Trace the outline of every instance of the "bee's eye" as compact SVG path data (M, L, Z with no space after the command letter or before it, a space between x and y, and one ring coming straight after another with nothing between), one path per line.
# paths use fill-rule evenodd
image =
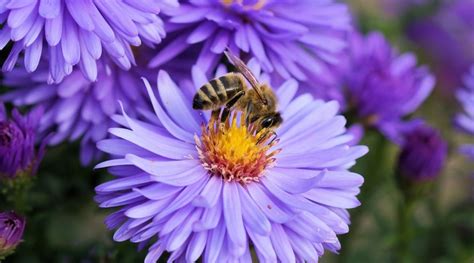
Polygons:
M267 128L272 126L273 122L273 118L271 117L266 117L268 118L264 118L261 123L262 128Z

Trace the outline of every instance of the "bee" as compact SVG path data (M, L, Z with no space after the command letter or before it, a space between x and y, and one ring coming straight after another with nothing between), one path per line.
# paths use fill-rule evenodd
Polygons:
M212 116L211 120L221 117L221 121L225 121L232 109L237 109L245 113L247 125L252 124L256 127L257 132L265 128L276 135L274 129L280 126L283 120L280 113L276 110L277 106L277 98L271 87L266 84L260 84L256 78L245 63L227 49L225 53L228 59L236 68L238 72L232 72L211 80L200 88L195 95L193 99L193 109L198 110L212 110ZM250 83L251 88L248 88L247 81Z

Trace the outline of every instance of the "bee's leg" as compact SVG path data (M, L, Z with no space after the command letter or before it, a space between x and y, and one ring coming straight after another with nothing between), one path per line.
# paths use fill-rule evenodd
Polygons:
M272 130L267 130L263 135L258 138L260 139L258 139L256 144L260 144L266 137L267 139L267 135L270 133L273 134L273 138L272 139L268 144L270 144L274 142L276 140L277 136L276 132Z
M220 109L216 109L212 111L211 115L210 122L213 123L218 120L220 115L221 109L219 108Z
M221 117L221 122L224 122L227 118L232 108L237 102L237 101L246 93L242 90L238 92L226 103L225 107L222 112Z
M269 143L270 144L272 144L278 137L277 133L275 131L271 131L272 134L274 135L272 139Z
M253 104L250 103L250 101L247 105L246 110L246 126L249 126L250 122L250 115L252 114L250 114L253 110Z

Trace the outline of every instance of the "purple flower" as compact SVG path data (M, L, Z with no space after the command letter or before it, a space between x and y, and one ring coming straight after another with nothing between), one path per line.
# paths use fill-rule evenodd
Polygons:
M13 212L4 212L0 213L0 260L2 260L7 256L13 252L13 251L18 245L21 241L26 223L25 219L21 216L12 211Z
M15 108L12 112L11 118L8 118L3 103L0 102L0 178L12 178L21 174L34 175L43 156L44 150L44 145L41 146L39 150L35 150L35 144L37 140L36 135L41 116L42 116L42 109L39 107L23 117Z
M346 5L329 0L220 0L212 0L196 1L190 0L181 2L180 8L169 13L170 17L165 22L167 32L171 32L167 39L167 43L148 64L153 67L161 66L183 52L191 48L200 50L196 63L200 68L207 72L214 70L223 54L224 49L228 47L237 54L243 52L249 58L253 57L261 64L265 72L276 72L285 80L291 77L301 80L305 80L312 75L321 76L327 64L332 64L338 62L338 55L346 46L345 32L350 28L350 16Z
M438 131L425 124L422 124L404 134L402 149L398 161L398 171L399 175L410 181L416 182L432 180L436 178L442 169L445 163L448 148L447 144Z
M32 73L29 73L21 67L16 68L12 71L5 74L3 84L14 89L0 97L5 101L9 101L18 106L28 106L43 107L45 112L40 124L39 130L42 135L53 133L49 141L50 146L66 141L74 141L81 138L81 161L84 165L99 158L101 154L97 151L95 146L96 142L106 137L108 128L113 124L111 117L118 112L118 105L117 101L121 101L126 107L135 109L146 106L144 90L140 88L142 84L139 78L148 72L140 67L135 67L129 71L125 71L111 63L105 57L97 62L98 82L90 82L77 68L59 84L48 84L48 67L43 63L39 69Z
M410 53L398 54L380 33L373 32L364 37L358 34L354 34L351 39L351 43L349 60L345 75L345 84L348 94L347 99L349 106L349 110L354 110L357 116L364 124L378 128L390 138L396 140L403 124L401 118L415 111L429 95L434 85L435 80L426 67L418 67L415 55Z
M409 10L409 9L423 6L429 3L429 0L382 0L381 2L383 10L388 14L399 17Z
M464 110L464 112L457 114L455 118L455 123L458 128L462 131L474 137L474 64L471 68L469 73L465 76L464 81L465 89L460 89L456 92L456 96L458 100L461 104ZM461 152L462 152L474 160L474 144L468 144L461 146Z
M462 82L462 78L460 78L464 72L468 71L471 64L474 63L474 27L474 1L470 0L455 0L453 1L443 1L437 13L430 17L425 17L410 24L407 30L408 37L417 43L431 61L439 83L438 87L453 94L452 90L460 86Z
M0 49L4 48L8 43L13 42L13 47L7 59L3 65L3 70L9 71L13 69L20 53L24 50L24 66L29 73L36 70L42 57L42 53L49 58L49 74L52 81L59 82L73 71L73 66L78 65L86 78L92 81L97 80L98 72L96 62L102 55L103 49L115 63L125 70L129 69L135 62L131 46L139 46L143 42L150 45L159 43L165 34L162 21L157 15L162 7L168 5L177 5L176 0L125 0L109 1L101 0L79 1L68 1L64 0L48 1L29 0L25 1L9 0L0 2L0 22L4 24L0 32Z
M317 261L325 249L335 252L341 247L336 234L348 233L349 215L346 209L360 206L356 196L363 181L362 176L347 171L368 149L364 146L348 146L353 137L346 133L344 117L337 115L338 103L315 100L308 94L296 96L297 81L289 80L276 90L284 123L277 129L278 139L273 141L265 130L257 134L253 127L242 124L243 113L234 111L227 123L209 123L209 113L192 110L192 97L197 88L206 81L203 72L194 68L195 84L192 91L184 87L178 88L166 72L160 71L158 78L158 97L145 79L145 84L154 108L154 114L148 114L150 121L140 121L128 116L125 110L119 122L125 127L109 129L116 138L99 141L98 148L112 155L113 159L100 163L97 168L107 167L117 178L96 187L96 200L102 208L120 207L105 220L109 229L116 229L114 241L130 240L143 246L152 241L145 262L156 262L165 250L170 253L169 261L195 261L201 257L204 262L251 261L250 248L251 244L261 262Z

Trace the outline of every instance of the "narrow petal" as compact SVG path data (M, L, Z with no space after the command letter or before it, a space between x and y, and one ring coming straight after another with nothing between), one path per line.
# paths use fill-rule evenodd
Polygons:
M194 226L193 227L194 231L198 232L210 229L214 229L218 224L221 218L222 212L222 202L218 202L214 207L209 208L205 209L205 210L202 217L200 222L196 222Z
M221 221L213 231L211 231L209 236L208 237L207 244L205 249L204 258L204 262L217 262L218 260L218 256L223 245L224 238L226 233L226 226L222 219Z
M201 192L196 198L193 202L193 205L198 206L206 207L209 208L215 206L219 199L221 195L222 186L223 184L223 180L217 176L211 176L210 179L204 188Z
M137 174L139 175L130 176L113 180L102 184L96 187L95 190L98 192L111 192L129 189L135 187L137 187L146 183L152 182L152 181L148 175L144 174Z
M273 246L271 240L269 236L262 236L255 233L249 229L248 233L250 238L255 246L257 251L263 258L263 259L259 257L262 262L266 261L267 262L277 262L277 257Z
M241 247L244 247L246 244L246 234L243 223L241 207L241 204L239 196L239 192L237 183L233 182L225 182L223 189L223 208L224 217L227 227L227 232L232 242Z
M203 252L206 245L207 235L208 237L208 232L206 231L202 231L200 232L194 233L187 248L186 255L186 261L189 262L196 262L199 258Z
M159 93L162 103L172 119L177 123L179 123L181 127L192 133L200 130L200 126L198 122L198 113L190 108L191 100L190 98L185 98L184 94L180 90L177 85L173 82L169 75L165 71L159 71L158 76L157 84Z
M60 15L62 1L60 0L40 0L39 9L39 14L43 17L47 19L51 19L55 18Z
M171 233L167 247L166 247L168 251L174 251L179 249L183 249L184 250L187 246L183 245L191 234L192 232L192 227L193 223L197 220L201 213L200 210L195 210L187 219L187 220Z
M271 224L266 216L256 204L243 187L239 187L239 191L240 199L242 206L242 212L246 228L248 228L255 232L256 234L264 236L269 236L271 229Z
M260 187L255 184L249 184L247 187L248 192L255 202L269 219L277 223L282 223L286 222L291 219L292 216L287 213L274 202Z
M272 231L270 237L271 240L276 253L277 254L279 259L283 262L295 262L295 256L288 238L284 230L280 224L272 224Z

